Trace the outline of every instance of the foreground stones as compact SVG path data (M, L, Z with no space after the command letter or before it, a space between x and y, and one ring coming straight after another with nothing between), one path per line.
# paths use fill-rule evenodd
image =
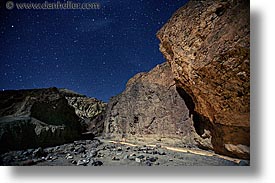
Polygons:
M39 166L108 166L182 166L205 165L224 165L235 166L239 164L216 157L210 157L185 153L179 153L160 148L147 146L130 146L118 144L114 144L103 141L97 140L82 140L58 146L43 148L30 149L18 151L13 151L0 155L0 165L9 165L32 166L34 165ZM246 166L250 163L244 160L240 162L242 166ZM80 151L78 149L86 149Z
M200 1L190 0L184 7L180 8L157 34L160 41L160 50L163 54L171 67L178 88L192 114L196 130L201 137L211 137L211 142L216 153L243 158L249 158L250 135L249 124L250 72L249 67L250 59L249 55L250 51L249 0L223 1Z

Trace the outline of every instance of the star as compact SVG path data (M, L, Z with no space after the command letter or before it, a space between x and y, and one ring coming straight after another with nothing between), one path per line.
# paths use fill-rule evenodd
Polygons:
M185 0L175 1L167 3L166 1L156 1L133 0L130 2L120 0L118 1L108 1L104 1L100 10L83 11L78 10L70 11L13 11L1 14L0 29L0 53L2 69L1 76L1 88L8 89L13 89L32 88L54 86L67 88L86 95L108 101L111 96L115 96L123 91L125 87L125 82L129 80L133 75L139 72L149 71L156 65L165 61L158 49L159 42L155 35L164 23L168 21L172 14L186 2ZM93 83L92 88L90 83Z

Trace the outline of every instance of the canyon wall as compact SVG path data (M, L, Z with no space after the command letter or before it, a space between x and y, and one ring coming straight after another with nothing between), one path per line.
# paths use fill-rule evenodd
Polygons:
M210 131L212 138L212 142L215 152L232 156L243 158L249 158L250 134L249 112L250 98L250 49L249 0L213 1L214 0L205 1L199 1L191 0L183 7L179 9L157 34L160 41L160 50L163 54L171 67L177 87L181 88L193 99L188 103L188 107L193 116L194 124L199 135L203 135L205 130Z
M103 128L104 122L104 112L107 105L107 104L101 101L94 98L90 98L85 96L72 96L66 95L66 97L65 97L68 101L69 105L70 105L75 108L75 111L78 116L83 120L82 126L84 127L84 131L86 131L90 132L96 136L98 136L102 135L104 127Z
M164 142L166 138L171 140L171 143L167 142L169 144L191 147L204 146L210 147L209 138L202 139L201 137L196 134L187 106L177 90L171 70L170 66L166 63L158 65L147 73L140 73L136 75L128 81L125 91L116 97L111 98L107 108L105 120L105 136L121 139L125 138L130 139L134 137L140 137L144 142L148 138L152 138Z
M103 129L103 123L98 123L98 116L104 111L105 103L93 98L89 98L66 89L58 89L54 87L53 88L37 89L0 91L0 153L5 151L38 147L52 146L73 141L85 137L82 133L88 131L92 132L89 138L102 133Z

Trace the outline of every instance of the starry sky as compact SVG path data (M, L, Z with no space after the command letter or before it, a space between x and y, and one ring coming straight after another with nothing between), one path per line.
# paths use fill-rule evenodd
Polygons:
M7 10L4 2L0 4L0 90L17 89L46 88L51 87L66 88L91 97L95 97L104 101L108 101L110 97L117 95L123 91L128 80L137 73L151 70L156 65L164 62L165 60L159 49L159 41L155 36L157 31L163 26L176 10L185 4L186 0L101 0L96 1L84 0L76 0L73 2L98 2L102 6L97 10ZM45 2L40 0L32 1L25 2ZM24 2L24 0L15 0L13 2ZM55 2L52 0L48 0L48 2Z

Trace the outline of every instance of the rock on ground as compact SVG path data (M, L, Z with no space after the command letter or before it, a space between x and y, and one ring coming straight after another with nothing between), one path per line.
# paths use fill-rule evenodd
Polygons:
M201 166L243 166L249 166L249 161L242 160L238 163L220 158L215 156L205 156L188 153L176 152L160 148L143 145L141 146L131 146L119 144L114 144L107 141L103 141L96 139L92 140L80 140L58 146L44 148L28 149L17 151L11 151L0 155L0 165L35 166ZM84 150L79 151L79 149L86 149Z

